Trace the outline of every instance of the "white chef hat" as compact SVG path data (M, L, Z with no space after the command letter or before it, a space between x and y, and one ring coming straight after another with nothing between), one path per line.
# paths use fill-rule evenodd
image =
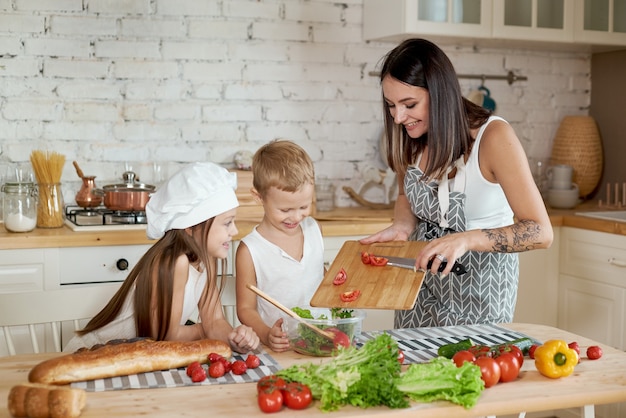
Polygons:
M234 208L239 206L235 191L237 184L237 175L216 164L207 162L189 164L177 172L151 196L146 206L147 226L147 237L153 239L159 239L170 229L183 229L193 226Z

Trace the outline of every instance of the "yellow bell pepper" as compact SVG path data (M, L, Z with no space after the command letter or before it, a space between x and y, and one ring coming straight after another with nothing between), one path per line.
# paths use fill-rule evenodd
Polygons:
M554 379L571 375L578 361L578 356L575 350L569 348L566 342L562 340L549 340L535 350L535 366L540 373L545 376Z

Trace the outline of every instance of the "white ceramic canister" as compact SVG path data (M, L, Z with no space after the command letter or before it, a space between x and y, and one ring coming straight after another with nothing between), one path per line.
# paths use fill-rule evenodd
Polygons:
M12 232L29 232L36 228L37 221L37 205L38 197L36 185L30 182L24 183L15 183L7 182L2 186L3 196L3 215L4 225L7 231Z

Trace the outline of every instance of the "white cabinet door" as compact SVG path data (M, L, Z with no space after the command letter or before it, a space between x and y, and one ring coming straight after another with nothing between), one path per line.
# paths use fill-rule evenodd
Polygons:
M524 252L519 254L520 268L517 302L513 322L542 324L552 326L557 326L558 281L559 273L559 238L560 228L554 228L554 240L552 245L549 249Z
M568 42L574 41L574 0L501 0L493 2L493 37L503 39Z
M626 0L576 0L574 32L574 40L579 43L626 46Z
M365 40L375 40L398 41L409 36L416 36L423 37L428 35L462 37L487 38L491 36L492 6L492 0L364 0L363 11L363 35Z

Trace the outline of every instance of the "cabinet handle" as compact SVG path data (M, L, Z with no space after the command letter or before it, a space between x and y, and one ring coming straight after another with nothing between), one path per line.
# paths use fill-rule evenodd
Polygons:
M626 267L626 262L619 260L616 259L612 257L608 259L609 264L614 265L620 267Z
M129 263L127 259L121 258L122 259L118 259L116 263L116 267L121 271L127 270L129 267Z

